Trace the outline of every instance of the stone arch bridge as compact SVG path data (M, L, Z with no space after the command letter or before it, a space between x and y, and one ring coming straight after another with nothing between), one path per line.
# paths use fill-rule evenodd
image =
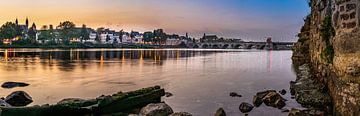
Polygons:
M198 43L190 45L188 45L189 48L193 48L210 49L266 49L283 50L291 50L294 44L293 42L275 42L271 43L263 42L243 42L235 43L217 42L209 42L205 43Z

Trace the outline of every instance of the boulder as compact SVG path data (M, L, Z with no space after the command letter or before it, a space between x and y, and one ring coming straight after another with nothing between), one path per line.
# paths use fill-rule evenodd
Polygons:
M0 100L0 107L13 107L5 101L4 100Z
M281 113L282 112L289 112L291 110L286 109L282 109Z
M119 92L112 95L100 97L83 101L80 99L68 99L61 102L57 104L49 105L50 104L24 107L1 107L1 115L4 116L51 116L55 115L62 116L89 116L96 115L94 116L103 115L118 115L122 116L127 114L125 113L132 113L136 110L145 106L151 103L160 103L161 97L165 95L165 90L159 86L151 87L129 92L124 92L126 93Z
M142 116L167 116L173 113L173 112L172 108L168 105L164 103L158 103L156 104L152 103L150 104L149 104L141 109L140 114Z
M275 92L271 92L269 93L262 99L264 103L268 106L269 106L281 109L282 108L286 105L285 101L286 101L281 95Z
M268 90L266 91L259 92L254 96L253 100L253 104L257 107L258 107L263 103L263 99L267 94L271 92L275 92L276 94L276 91L274 90Z
M177 112L175 113L174 113L168 116L191 116L193 115L187 112Z
M16 91L12 93L5 98L5 101L9 104L13 106L25 106L33 102L32 98L25 92L23 91Z
M242 95L240 95L235 92L231 92L229 95L232 97L242 97Z
M296 95L295 96L296 101L298 102L305 107L314 107L321 108L325 106L330 105L332 104L330 95L326 93L324 93L316 89L311 89L313 90L304 90L298 91Z
M304 110L294 109L295 108L291 109L288 115L289 116L325 116L325 112L319 110L313 109L306 109Z
M6 82L2 84L1 87L9 89L11 88L20 87L24 87L29 85L31 85L26 83L20 82Z
M216 112L214 116L226 116L226 114L223 108L219 108Z
M140 116L137 114L130 114L127 116Z
M248 103L243 102L243 103L240 104L239 109L242 113L247 113L251 111L254 107L254 106Z
M173 94L169 92L165 92L165 97L172 97L173 95Z
M294 89L296 82L294 81L290 81L290 93L291 95L295 95L295 89Z
M278 92L282 95L284 95L288 92L284 89L283 89L280 91Z
M64 99L58 102L57 104L67 104L77 102L82 102L86 101L86 100L78 98L68 98Z

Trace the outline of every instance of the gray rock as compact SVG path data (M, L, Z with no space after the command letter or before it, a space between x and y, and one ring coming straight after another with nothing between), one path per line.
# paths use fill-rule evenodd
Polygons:
M319 83L309 75L307 74L310 74L310 68L306 63L298 68L299 69L298 74L296 81L292 81L290 84L290 86L291 94L295 96L296 101L298 102L305 107L315 107L320 108L328 106L326 105L331 105L331 99L329 94L324 91L326 91L325 89L326 87L322 84Z
M281 109L282 108L286 105L285 101L286 101L281 95L275 92L271 92L269 93L263 98L263 102L268 106L269 106Z
M12 93L5 98L5 101L9 104L13 106L25 106L33 102L32 98L25 92L23 91L16 91Z
M172 108L168 105L164 103L159 103L155 104L153 102L152 104L148 104L148 105L141 109L140 114L142 116L167 116L173 113L173 112Z
M6 82L2 84L1 87L4 88L11 89L9 88L21 87L25 87L29 85L31 85L26 83L20 82Z
M295 95L295 100L301 104L306 107L309 106L316 107L320 108L327 105L331 105L331 98L328 93L324 93L316 89L311 89L313 90L303 90L296 92L299 93Z
M288 92L284 89L283 89L280 91L278 92L282 95L284 95Z
M13 107L5 101L4 100L0 100L0 106L3 107Z
M251 111L254 107L254 106L248 103L244 102L240 104L239 109L242 113L247 113Z
M282 112L289 112L291 110L286 109L282 109Z
M214 116L226 116L226 113L223 108L219 108L216 112Z
M239 94L235 92L231 92L229 95L232 97L242 97L242 95L239 95Z
M137 114L130 114L127 116L140 116Z
M265 91L259 92L254 96L253 100L253 104L257 107L258 107L263 103L263 99L268 93L275 92L276 94L276 91L274 90L269 90Z
M289 116L324 116L325 114L325 112L319 110L313 109L306 109L304 110L294 109L295 108L291 109L288 115Z
M191 116L193 115L187 112L177 112L175 113L174 113L168 116Z
M58 104L64 104L78 102L82 102L86 101L86 100L78 98L68 98L64 99L58 102Z
M165 92L165 97L172 97L173 95L173 94L169 92Z

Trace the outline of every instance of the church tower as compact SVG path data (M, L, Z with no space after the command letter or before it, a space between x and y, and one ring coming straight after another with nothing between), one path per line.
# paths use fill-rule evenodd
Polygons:
M18 19L16 17L15 24L18 25Z
M27 16L26 21L26 26L28 29L29 25L29 21Z
M33 30L36 30L36 24L34 22L31 27Z

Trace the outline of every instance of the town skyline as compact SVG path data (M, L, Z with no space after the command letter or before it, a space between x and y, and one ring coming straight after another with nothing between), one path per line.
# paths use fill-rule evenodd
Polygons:
M35 22L38 27L51 24L56 26L60 22L68 20L73 22L79 26L85 24L89 27L93 28L104 27L119 30L123 29L126 31L136 30L141 32L161 28L170 33L182 34L187 32L191 35L197 38L201 37L204 33L215 34L222 37L233 38L241 38L247 40L259 40L265 37L270 36L279 41L297 41L295 36L303 23L301 19L305 17L308 12L303 8L307 9L306 1L298 0L274 1L274 3L260 4L253 8L247 5L260 2L263 0L251 1L247 0L241 1L230 0L226 2L222 2L218 0L211 0L205 3L201 0L190 2L189 0L175 1L166 1L162 0L150 1L139 0L133 1L126 0L118 1L107 0L103 1L94 0L64 1L60 2L56 0L53 1L39 0L29 2L24 0L15 0L11 1L5 1L0 5L2 9L15 9L10 12L0 11L4 15L0 17L0 25L8 21L13 21L17 17L22 24L27 16L31 22ZM283 7L282 11L276 7Z

